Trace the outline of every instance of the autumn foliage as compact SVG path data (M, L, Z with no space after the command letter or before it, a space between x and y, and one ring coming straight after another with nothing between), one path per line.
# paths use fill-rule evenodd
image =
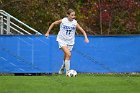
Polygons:
M126 34L140 34L140 1L138 0L9 0L0 0L0 8L8 12L29 25L36 29L42 33L46 32L50 24L54 21L62 18L66 16L66 12L68 8L73 8L76 12L76 18L81 26L86 30L88 34L93 35L107 35ZM56 27L52 32L53 34L57 34L59 27ZM79 30L78 32L77 30L77 34L80 34Z

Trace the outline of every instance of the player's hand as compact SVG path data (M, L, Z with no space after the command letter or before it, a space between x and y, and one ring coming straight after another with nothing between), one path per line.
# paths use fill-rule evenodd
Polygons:
M89 39L87 38L85 38L85 42L88 43L89 43Z
M45 36L48 37L49 35L49 33L46 33Z

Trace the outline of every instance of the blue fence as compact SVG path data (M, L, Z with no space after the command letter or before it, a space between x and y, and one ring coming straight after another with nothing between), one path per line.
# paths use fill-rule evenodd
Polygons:
M140 36L89 36L90 43L86 44L84 41L84 37L82 36L76 36L76 42L73 49L72 53L71 62L71 69L74 69L78 72L87 73L110 73L131 72L140 72L140 56L139 58L140 52ZM56 36L49 36L51 37L47 38L44 36L0 36L0 73L49 73L58 72L59 69L62 63L63 57L63 53L58 47L58 45L56 41Z

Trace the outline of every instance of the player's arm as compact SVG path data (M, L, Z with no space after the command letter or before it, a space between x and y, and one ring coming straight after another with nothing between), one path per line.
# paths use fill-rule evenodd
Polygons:
M56 21L52 23L49 27L47 32L46 32L45 36L49 36L49 34L51 30L54 26L55 25L57 25L61 23L62 22L62 18L61 20Z
M81 31L85 38L85 42L88 43L89 43L89 41L86 33L81 26L77 23L76 27Z

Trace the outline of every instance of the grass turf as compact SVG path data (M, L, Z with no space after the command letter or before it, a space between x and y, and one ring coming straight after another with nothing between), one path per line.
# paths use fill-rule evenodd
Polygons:
M140 91L140 77L138 76L120 75L103 75L85 74L79 74L78 77L74 77L70 78L65 76L66 75L61 75L43 76L0 76L0 93L139 93Z

